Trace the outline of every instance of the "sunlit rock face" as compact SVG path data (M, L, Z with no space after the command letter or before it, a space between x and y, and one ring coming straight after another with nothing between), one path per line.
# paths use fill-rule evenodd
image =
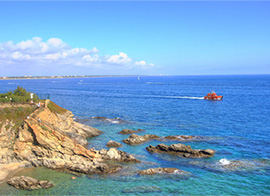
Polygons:
M53 113L49 108L43 107L37 109L26 118L20 128L15 132L10 129L1 127L1 139L4 141L0 143L0 154L1 158L0 167L1 168L15 168L15 165L9 166L5 164L17 163L16 168L24 166L24 165L41 166L52 169L60 169L88 174L99 173L110 173L115 172L121 169L121 165L111 164L106 161L111 160L122 162L138 162L138 160L124 152L116 149L105 150L105 154L100 153L100 151L86 148L87 144L86 138L96 136L102 133L101 131L95 128L75 122L73 121L72 114L69 110L61 114ZM6 172L2 175L5 176L9 169L6 169Z

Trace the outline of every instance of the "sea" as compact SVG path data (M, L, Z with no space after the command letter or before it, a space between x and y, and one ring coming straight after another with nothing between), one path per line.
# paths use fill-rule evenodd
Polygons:
M47 79L0 80L0 93L15 89L17 86L21 86L43 98L49 98L59 105L73 112L76 121L101 129L104 133L97 137L89 139L88 148L100 149L105 148L108 141L113 140L124 144L119 149L127 152L139 159L142 163L130 164L123 164L123 170L116 174L104 175L81 175L74 180L70 178L74 175L43 168L31 168L23 170L16 174L35 177L39 179L51 181L56 185L49 189L28 191L15 189L4 182L0 184L0 195L167 195L270 195L270 75L222 75L218 76L155 76L125 77L101 77L83 78ZM216 151L215 155L211 158L205 159L184 158L163 154L152 154L145 150L147 146L163 143L168 145L178 143L182 141L159 141L153 140L140 145L130 146L121 141L129 136L117 133L125 128L134 129L146 129L138 135L155 134L160 136L179 135L186 135L201 136L208 139L198 141L182 142L186 145L190 145L193 149L212 149ZM188 177L175 174L169 175L139 176L136 172L142 169L155 168L157 167L173 167L192 173ZM204 100L203 97L213 90L224 97L222 101L214 101ZM220 164L222 159L230 162L239 161L246 164L232 169L226 169ZM96 119L92 117L105 117L111 119L106 121Z

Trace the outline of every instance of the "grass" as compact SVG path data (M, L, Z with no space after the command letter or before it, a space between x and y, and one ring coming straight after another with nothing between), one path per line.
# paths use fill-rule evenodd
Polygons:
M46 126L42 125L40 125L41 128L46 131L50 131L49 130Z
M6 108L0 108L0 129L6 121L7 120L14 122L12 123L14 124L12 128L14 129L18 129L22 124L25 118L31 114L34 110L34 108L30 107L10 107ZM11 125L9 124L4 128L10 128Z
M51 110L50 111L56 114L65 114L63 113L67 112L67 110L61 107L54 103L55 102L50 101L50 102L47 107Z

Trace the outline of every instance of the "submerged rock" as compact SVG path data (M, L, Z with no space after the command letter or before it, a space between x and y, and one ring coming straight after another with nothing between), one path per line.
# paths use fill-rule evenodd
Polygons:
M124 143L131 145L137 145L148 141L152 139L155 139L160 138L159 136L151 134L147 134L143 136L138 135L134 134L131 135L126 139L123 140Z
M129 188L122 191L122 193L158 193L162 192L162 189L158 188L160 187L154 186L136 186L138 187Z
M213 162L199 161L190 161L189 164L193 165L210 170L210 171L221 172L246 172L250 171L259 170L263 168L270 168L270 161L264 160L235 160L221 159L221 160Z
M125 121L119 118L120 117L112 118L101 117L97 116L99 117L92 117L92 119L95 119L100 120L104 122L109 122L115 124L121 124L125 122Z
M122 144L118 142L110 140L107 144L106 146L109 147L117 147L115 148L122 146Z
M18 189L29 190L40 189L44 189L49 188L53 186L54 186L52 182L48 181L38 180L34 178L30 177L22 176L18 177L16 177L12 178L7 181L8 184Z
M171 174L186 175L190 175L190 173L176 168L164 168L158 167L160 168L152 168L144 170L139 171L138 174L141 175L147 175L162 174Z
M134 130L130 129L124 129L118 133L120 134L124 134L122 135L127 134L138 133L139 132L146 131L143 129Z
M178 144L173 144L169 146L164 144L160 144L156 146L154 146L150 145L150 146L146 148L150 153L166 153L183 157L188 158L207 158L212 157L215 153L215 151L210 149L202 150L201 149L197 150L192 149L188 144L188 146L180 143Z
M201 141L206 139L205 137L199 136L182 135L174 135L176 136L169 135L171 136L166 136L160 139L167 140L171 140L184 142L185 141Z

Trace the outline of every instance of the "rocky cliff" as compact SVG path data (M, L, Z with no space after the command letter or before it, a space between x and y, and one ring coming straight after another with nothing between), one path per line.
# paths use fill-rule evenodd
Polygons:
M60 114L53 111L46 107L46 103L44 107L38 108L35 111L25 118L22 124L18 129L14 130L12 125L12 121L6 120L2 125L0 132L0 180L5 178L11 172L20 167L35 166L43 166L52 169L63 169L69 171L74 171L88 174L97 173L109 173L117 171L122 166L109 163L107 163L107 160L134 162L138 161L132 156L122 151L112 148L108 150L103 149L99 151L92 149L91 150L86 148L87 144L86 138L97 136L103 132L95 128L75 122L73 120L71 111L66 111Z

